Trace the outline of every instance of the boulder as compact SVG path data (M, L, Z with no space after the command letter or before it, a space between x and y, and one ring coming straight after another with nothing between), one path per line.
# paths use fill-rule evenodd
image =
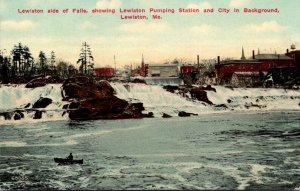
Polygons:
M137 102L139 103L131 103L131 104L133 108L133 109L142 111L145 110L144 105L143 107L143 103ZM153 113L151 112L148 113L152 113L153 116Z
M63 96L64 100L68 100L72 98L81 99L86 99L100 97L111 96L114 94L114 90L111 86L108 81L103 81L97 82L92 79L87 78L87 77L80 76L78 77L73 77L68 79L64 82L62 87L63 89Z
M124 100L118 98L114 96L110 97L101 97L83 100L78 102L70 103L74 105L79 105L79 107L78 108L73 110L69 110L69 118L75 120L81 120L104 119L114 119L137 118L143 118L142 111L144 107L139 104L131 104Z
M24 108L29 108L31 104L29 103L27 104L26 104Z
M45 108L50 104L52 103L52 99L48 98L44 98L42 97L34 103L32 107L33 108Z
M143 117L150 118L154 118L154 116L153 112L148 112L147 114L143 114Z
M266 105L262 105L254 104L251 102L249 103L245 103L245 108L248 109L251 107L256 107L260 109L262 108L266 108L267 106Z
M14 112L19 114L21 118L24 118L24 114L22 113L25 112L21 110L17 110Z
M80 103L75 101L73 102L71 102L68 107L68 109L78 109L80 105Z
M178 114L179 117L188 117L192 115L197 115L199 114L189 113L184 111L180 111Z
M167 85L163 86L163 90L164 88L165 90L170 92L173 93L176 91L174 90L179 90L179 86L173 85Z
M180 111L178 114L179 117L187 117L191 116L191 114L184 111Z
M136 78L136 79L133 80L132 83L138 83L147 84L145 80Z
M170 118L173 117L165 113L163 113L162 117L165 118Z
M137 118L141 118L145 115L141 113L145 109L142 103L132 103L122 99L118 98L114 95L114 90L108 81L105 80L98 82L90 78L82 76L76 76L68 79L64 81L62 88L62 94L64 100L68 100L70 103L68 107L69 118L75 120L82 120L105 119L114 119Z
M208 99L207 94L208 93L200 88L194 88L192 89L191 89L190 93L192 98L196 99L200 101L202 101L211 105L212 104L214 104Z
M1 112L0 114L0 118L1 116L4 117L5 120L9 120L13 119L15 120L19 120L23 118L24 118L23 110L16 110L14 111Z
M33 79L26 84L25 88L32 88L45 86L47 83L47 82L46 78L40 77L38 78Z
M229 107L225 104L218 104L213 107L220 108L227 108Z
M14 116L14 120L21 120L22 117L21 116L19 113L15 113Z
M0 116L3 116L5 120L11 120L14 115L14 112L2 112L1 111Z
M210 85L205 86L207 87L201 86L199 86L199 89L203 90L212 91L217 92L215 91L217 90Z
M34 115L34 118L32 119L41 119L42 117L42 111L39 111L37 110Z
M63 105L62 109L68 109L69 104L64 104L66 105Z
M187 117L191 116L191 114L184 111L180 111L178 114L179 117Z

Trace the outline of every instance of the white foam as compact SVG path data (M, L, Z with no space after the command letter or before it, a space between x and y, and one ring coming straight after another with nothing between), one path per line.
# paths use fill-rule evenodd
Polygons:
M225 104L229 107L227 109L214 107L203 102L194 100L191 99L189 93L186 94L187 98L167 91L158 85L135 84L131 83L127 84L119 83L110 83L116 91L116 96L122 99L130 100L134 102L142 102L146 110L145 112L153 112L155 117L161 117L163 112L173 116L178 116L178 111L184 111L194 113L201 115L205 114L236 111L253 111L300 110L299 101L300 103L300 90L269 89L261 88L238 88L232 89L221 86L216 86L216 92L212 91L207 91L208 99L212 101L215 104ZM30 102L30 109L34 103L41 97L46 97L52 99L52 103L45 109L40 109L46 111L41 119L34 120L33 117L36 112L23 112L26 118L19 120L4 120L4 117L0 117L0 124L21 123L36 123L48 121L69 120L68 114L62 115L63 111L62 108L67 102L62 101L61 92L61 84L49 84L43 87L31 88L25 88L25 85L5 86L1 86L0 91L0 111L14 110L17 108L23 108ZM231 103L227 102L231 99ZM248 109L244 106L249 106Z
M27 145L25 142L19 141L2 141L4 142L0 142L0 147L23 147Z
M257 176L259 173L262 173L267 172L265 171L266 167L265 165L253 164L251 166L251 172L252 174Z
M24 142L18 141L8 141L0 142L0 147L33 147L50 146L65 146L76 145L77 143L77 141L73 140L66 140L65 142L59 143L48 143L42 144L44 143L38 144L28 144Z
M239 111L253 111L296 110L300 110L299 101L300 103L300 91L298 90L270 89L260 88L238 88L232 89L221 86L216 86L216 92L212 91L207 91L208 100L209 99L215 104L226 104L229 109L218 109L205 103L198 101L193 101L189 98L183 97L177 94L171 93L165 90L161 86L155 85L136 84L128 83L130 84L112 83L113 88L116 90L117 94L116 96L122 99L138 101L144 103L145 110L153 112L156 117L160 117L164 112L176 117L179 111L184 111L199 114L223 112L228 112L232 109ZM228 99L233 102L228 103ZM249 106L248 109L244 106Z

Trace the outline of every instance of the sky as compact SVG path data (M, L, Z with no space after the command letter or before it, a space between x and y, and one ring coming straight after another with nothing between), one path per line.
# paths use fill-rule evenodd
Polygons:
M244 46L246 57L251 57L253 50L260 50L260 53L285 53L287 48L290 48L291 44L295 44L298 49L300 45L300 0L294 0L0 0L0 48L2 52L6 48L6 55L19 42L29 47L34 57L37 58L39 51L44 51L49 58L51 51L55 52L57 59L62 59L72 63L76 66L76 62L79 56L81 44L85 41L90 45L94 59L95 67L114 66L114 54L116 59L117 69L126 65L140 65L143 53L146 64L160 63L177 58L196 62L197 54L202 59L209 59L218 57L225 58L240 58L242 48ZM143 15L149 16L149 20L124 20L120 19L119 9L142 8L147 10ZM155 20L151 19L152 14L148 12L150 7L175 9L175 14L160 14L163 19ZM57 9L61 11L66 8L70 9L77 8L83 8L91 12L87 14L77 14L70 13L49 14L45 12L49 9ZM280 13L243 13L243 8L278 8ZM116 9L116 14L91 14L93 8L105 8ZM44 14L24 14L18 13L18 9L44 9ZM194 13L182 14L178 13L178 8L199 8L200 13ZM219 13L218 8L235 9L240 9L240 13ZM214 13L203 13L203 8L214 8Z

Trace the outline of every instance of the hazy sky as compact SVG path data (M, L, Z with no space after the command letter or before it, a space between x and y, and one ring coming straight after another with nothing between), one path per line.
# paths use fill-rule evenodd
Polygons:
M183 58L195 61L198 53L201 59L215 58L218 56L240 58L242 45L244 47L246 56L250 58L253 48L256 52L259 47L261 52L271 52L284 53L294 42L299 48L300 44L300 0L0 0L0 48L10 50L19 42L23 43L29 47L34 57L38 57L38 51L43 50L49 58L51 50L55 51L57 57L75 63L77 61L82 42L86 41L91 47L96 67L109 65L113 66L113 58L115 54L117 66L140 63L142 53L146 63L159 63L176 58ZM149 20L120 20L119 8L145 8ZM175 8L176 14L161 14L162 20L151 20L152 14L147 12L150 7L157 8ZM50 8L63 9L84 8L91 11L87 14L74 14L70 12L66 14L49 14L45 12ZM281 13L271 13L251 14L243 13L244 7L251 8L278 8ZM116 14L91 14L92 8L116 8ZM19 14L17 9L45 9L43 14ZM191 8L199 8L201 13L179 14L178 8ZM218 8L240 8L241 13L218 13ZM214 8L214 13L206 14L202 13L203 8Z

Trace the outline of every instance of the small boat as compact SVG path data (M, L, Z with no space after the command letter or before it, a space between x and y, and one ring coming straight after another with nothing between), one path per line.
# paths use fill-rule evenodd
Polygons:
M65 158L54 158L54 160L56 163L63 164L83 164L83 159L79 160L72 160Z

